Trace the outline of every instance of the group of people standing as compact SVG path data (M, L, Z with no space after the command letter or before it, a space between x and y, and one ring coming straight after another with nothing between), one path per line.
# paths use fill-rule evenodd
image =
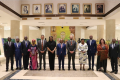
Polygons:
M30 43L25 36L23 42L19 42L19 38L16 38L16 42L14 43L11 42L11 38L9 36L8 39L8 43L7 41L4 45L4 51L6 59L6 71L8 71L9 58L10 60L11 58L11 70L13 71L14 56L15 54L16 64L16 69L22 69L21 61L22 55L23 57L23 64L24 70L27 70L29 64L29 69L32 70L37 70L38 66L37 58L37 54L39 54L39 70L43 69L42 68L42 58L43 60L43 65L45 71L46 69L46 51L48 50L49 63L49 67L51 71L54 70L55 56L55 50L57 53L57 54L59 65L59 70L61 70L61 61L62 63L62 70L66 70L64 68L64 60L66 56L66 48L68 52L68 70L70 70L71 66L70 68L71 58L72 60L73 70L76 70L75 65L75 60L76 48L77 44L76 41L73 40L73 36L71 34L70 36L70 40L66 42L68 43L66 44L64 44L62 39L61 38L59 45L58 43L56 47L56 42L54 41L52 36L49 37L49 41L44 40L44 35L41 35L41 41L40 39L36 45L36 42L33 38L32 43ZM83 69L85 72L85 65L87 62L87 58L88 60L89 66L88 70L94 70L94 58L97 53L97 70L101 71L103 66L104 72L106 72L107 65L108 51L109 53L109 57L111 60L111 65L112 69L111 73L115 72L116 75L118 71L118 60L120 55L119 52L119 45L115 43L116 41L117 40L113 39L111 45L110 43L109 48L107 44L105 44L105 40L103 39L100 40L99 45L97 45L95 40L93 40L93 36L89 36L90 40L87 41L87 43L85 43L84 39L81 39L81 41L78 45L79 56L80 70L82 70L82 66L83 64ZM91 59L92 61L92 67L91 64ZM19 67L18 65L19 62ZM57 52L56 50L57 49Z

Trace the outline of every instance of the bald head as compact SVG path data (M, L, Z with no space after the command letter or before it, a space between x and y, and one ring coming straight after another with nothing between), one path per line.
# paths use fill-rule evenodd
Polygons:
M70 35L70 40L74 39L73 38L73 35Z
M112 39L112 43L115 43L116 41L116 39Z
M26 37L25 35L24 40L27 40L27 36Z
M93 37L91 34L89 37L92 41Z
M63 40L61 38L60 41L61 45L63 42Z

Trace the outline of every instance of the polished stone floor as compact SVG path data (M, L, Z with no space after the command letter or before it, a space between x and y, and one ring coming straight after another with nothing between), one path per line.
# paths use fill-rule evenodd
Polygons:
M32 70L20 70L10 71L10 69L7 73L5 70L5 61L3 57L2 58L0 57L1 64L0 65L0 80L36 80L34 79L41 80L103 80L101 79L108 80L120 80L120 66L118 69L118 74L110 73L111 69L110 61L108 58L107 63L107 73L99 72L101 71L96 71L96 67L94 67L94 71L89 71L87 70L88 66L88 62L85 67L86 69L85 71L81 70L80 72L79 67L80 67L79 62L78 56L76 53L76 57L75 62L77 71L73 71L72 69L72 65L71 68L71 69L72 70L68 71L68 60L66 56L65 61L65 71L61 71L63 70L59 71L58 68L58 60L56 56L55 63L55 69L54 71L50 71L49 68L48 59L46 55L46 71L42 70L38 71L40 70L30 71ZM96 62L96 56L95 58L95 64ZM14 63L14 68L16 68L15 65Z

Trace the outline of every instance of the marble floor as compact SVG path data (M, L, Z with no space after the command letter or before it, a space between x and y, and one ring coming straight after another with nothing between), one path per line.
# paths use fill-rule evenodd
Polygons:
M58 68L58 60L56 56L55 61L55 69L54 71L50 71L49 68L48 60L48 56L46 56L46 68L45 72L44 70L39 70L41 71L37 70L33 71L34 70L17 70L11 71L10 69L7 73L5 70L5 58L3 57L1 58L0 56L0 62L1 60L0 67L0 80L57 80L55 79L60 80L102 80L100 79L109 80L120 80L120 67L118 67L118 74L110 73L111 69L110 61L108 58L107 63L107 73L99 72L101 71L96 71L96 67L94 67L94 71L89 71L87 70L88 68L88 62L85 66L86 69L85 71L81 70L80 72L79 67L80 67L79 62L78 55L76 54L75 64L77 71L73 71L72 69L72 65L71 64L71 69L72 70L68 71L68 60L66 56L65 61L65 71L61 71L63 70L59 71ZM16 65L15 63L14 63L14 68L16 68L15 64ZM95 64L96 62L96 56L95 58Z

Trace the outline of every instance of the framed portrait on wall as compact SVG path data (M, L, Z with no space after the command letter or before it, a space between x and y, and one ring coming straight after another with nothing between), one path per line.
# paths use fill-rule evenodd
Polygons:
M29 15L30 9L30 8L29 4L22 4L21 7L21 14L24 15Z
M92 14L92 4L90 3L84 3L83 6L83 14Z
M80 14L80 4L78 3L71 3L71 14Z
M51 3L48 3L44 4L44 14L53 14L53 4Z
M67 4L65 3L58 3L58 14L67 14Z
M42 4L33 4L33 6L31 7L33 7L32 11L34 15L38 15L41 14L41 10L42 12L41 8L42 10L41 5Z
M96 3L95 6L95 10L96 14L104 14L105 12L105 7L104 3Z

